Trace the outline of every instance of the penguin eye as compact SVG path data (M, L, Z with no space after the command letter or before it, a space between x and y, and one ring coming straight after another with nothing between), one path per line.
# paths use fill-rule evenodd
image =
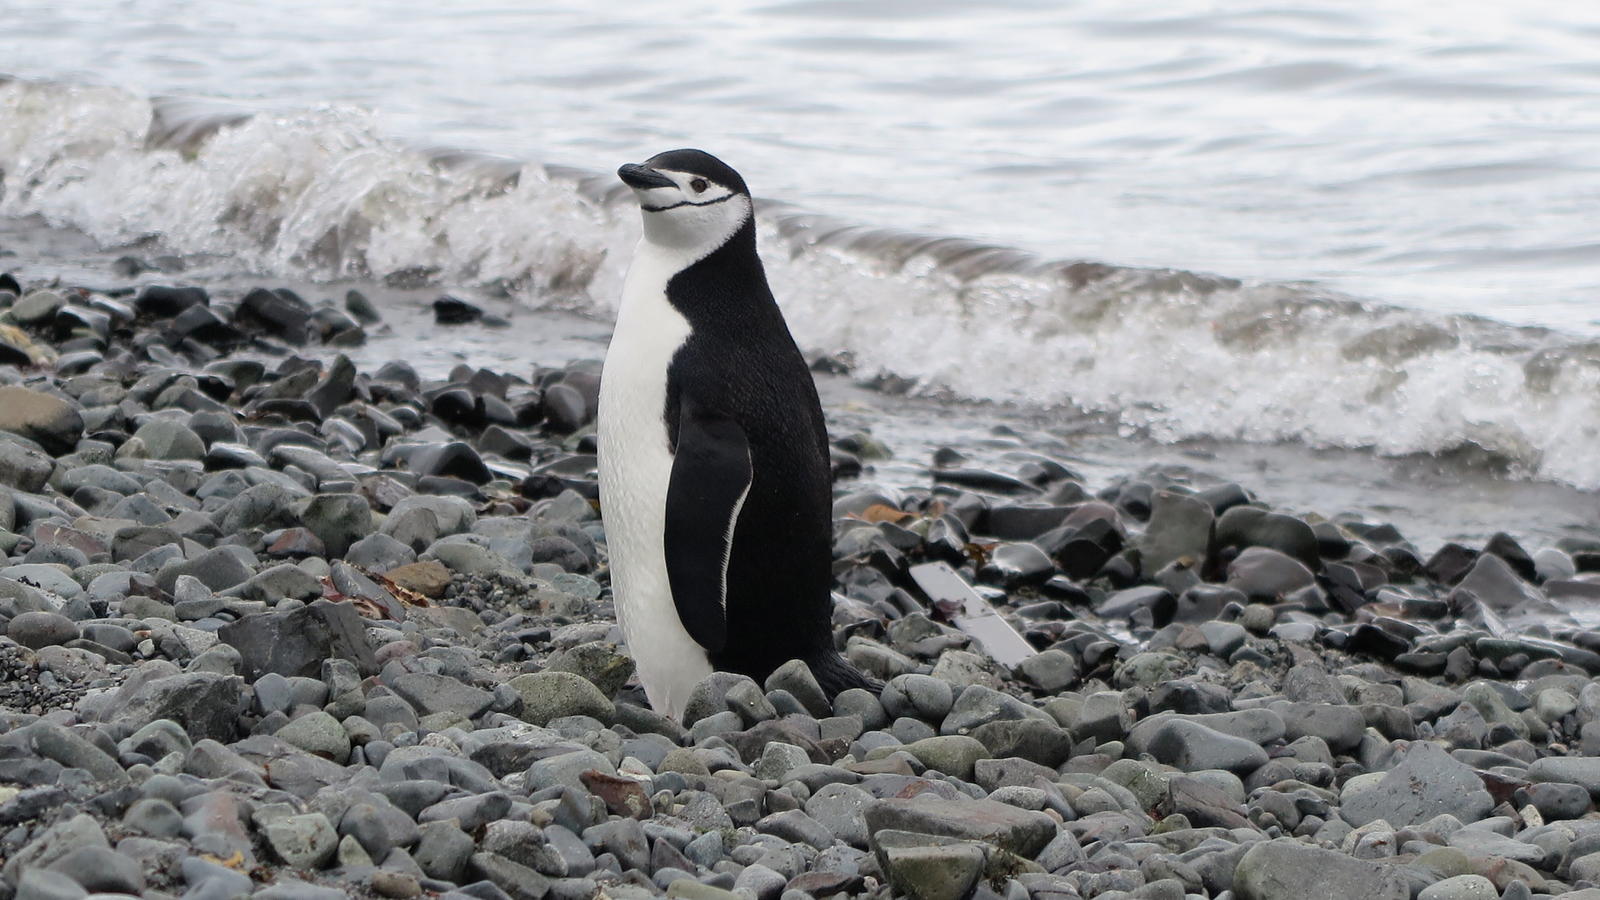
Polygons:
M708 188L708 182L702 178L693 178L690 183L691 188L697 193L702 193Z

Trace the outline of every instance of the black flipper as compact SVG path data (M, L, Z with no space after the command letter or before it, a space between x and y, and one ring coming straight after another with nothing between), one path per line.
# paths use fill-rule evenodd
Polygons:
M678 615L689 635L709 652L722 651L727 638L726 593L727 571L738 513L753 479L749 443L743 430L730 418L700 411L686 398L682 404L673 465L667 495L664 546L669 582Z

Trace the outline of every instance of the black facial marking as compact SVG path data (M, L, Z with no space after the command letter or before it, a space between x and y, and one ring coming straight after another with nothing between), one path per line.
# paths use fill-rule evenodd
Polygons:
M709 206L727 201L738 195L733 193L707 201L697 202L686 200L664 206L654 207L641 205L641 209L647 212L661 212L685 206Z
M700 150L683 149L664 152L652 157L644 163L647 167L702 177L713 183L725 186L734 192L748 195L748 188L739 173L715 157Z

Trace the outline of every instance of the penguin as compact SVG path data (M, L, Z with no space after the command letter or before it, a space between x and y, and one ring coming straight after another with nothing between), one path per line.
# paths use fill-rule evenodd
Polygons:
M673 150L617 170L640 204L644 230L625 278L616 323L603 366L598 411L599 488L617 616L651 707L681 721L694 687L713 670L745 674L759 683L791 658L805 661L830 699L848 687L879 688L840 657L831 640L831 467L825 424L812 377L773 296L757 251L752 198L740 174L703 150Z

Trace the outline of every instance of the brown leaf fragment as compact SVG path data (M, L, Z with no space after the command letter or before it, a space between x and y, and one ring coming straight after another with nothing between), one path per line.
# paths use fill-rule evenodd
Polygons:
M579 773L579 778L590 793L602 799L610 814L638 819L647 819L654 813L650 798L641 784L633 779L612 775L593 769Z
M913 513L907 512L886 504L874 504L869 506L855 517L871 523L888 522L899 524L916 517Z

